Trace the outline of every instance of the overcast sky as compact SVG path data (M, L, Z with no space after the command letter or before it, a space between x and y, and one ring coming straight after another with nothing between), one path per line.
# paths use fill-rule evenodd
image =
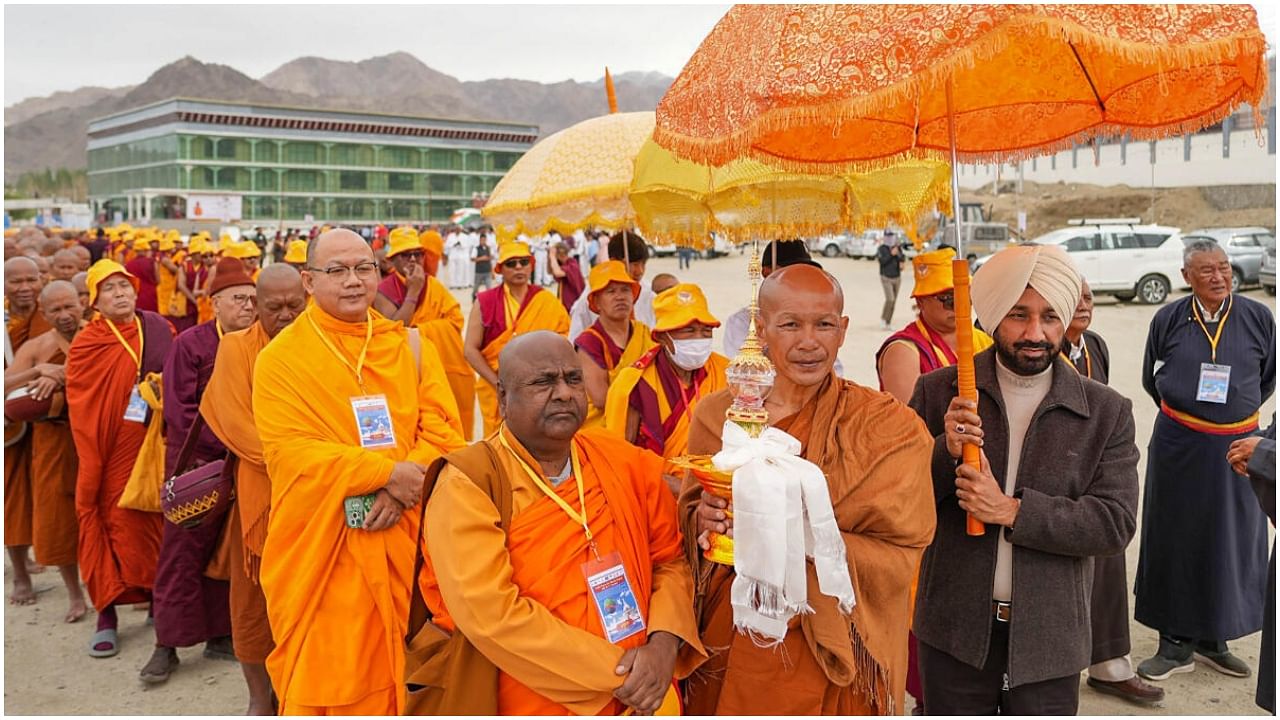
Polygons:
M674 77L729 5L507 5L344 6L340 5L249 6L245 5L6 5L4 9L4 104L90 85L113 87L140 83L158 68L185 55L230 66L256 79L297 57L310 55L339 60L358 60L405 50L435 69L462 79L516 78L548 82L598 79L607 64L613 72L657 71ZM1264 32L1274 47L1276 11L1270 4L1255 3Z

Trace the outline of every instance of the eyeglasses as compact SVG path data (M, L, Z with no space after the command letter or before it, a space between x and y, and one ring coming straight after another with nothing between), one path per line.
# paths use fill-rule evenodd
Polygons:
M515 269L527 266L531 263L531 258L527 257L519 257L510 259L504 262L503 266L509 269Z
M308 267L309 271L321 273L331 279L344 280L353 272L358 279L367 279L374 276L378 271L378 264L374 262L363 262L352 266L336 265L325 268Z
M954 310L954 293L950 292L945 293L941 293L931 296L934 298L947 310Z
M256 304L256 295L244 294L237 294L233 295L228 295L220 296L237 306L251 306Z
M398 254L398 257L402 257L411 260L422 260L425 256L425 252L418 250L416 251L406 251Z

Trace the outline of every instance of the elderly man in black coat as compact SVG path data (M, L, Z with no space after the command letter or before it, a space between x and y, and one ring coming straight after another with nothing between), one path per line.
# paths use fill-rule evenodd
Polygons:
M1073 714L1078 710L1079 673L1091 663L1090 597L1094 557L1121 553L1136 531L1138 459L1131 402L1110 388L1083 377L1058 353L1081 291L1081 281L1069 257L1057 246L1018 246L996 253L974 277L972 292L978 319L990 330L996 345L975 358L979 405L958 398L956 368L944 368L919 379L911 404L935 437L933 475L938 522L935 538L922 563L914 627L919 643L925 705L930 715ZM979 445L983 453L980 470L958 463L964 443ZM966 512L986 524L985 536L971 537L966 534Z

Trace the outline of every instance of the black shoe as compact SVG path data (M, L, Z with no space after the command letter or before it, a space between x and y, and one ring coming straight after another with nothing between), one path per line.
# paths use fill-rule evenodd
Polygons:
M223 660L236 661L231 636L223 636L210 639L206 642L203 654L205 658L217 660Z

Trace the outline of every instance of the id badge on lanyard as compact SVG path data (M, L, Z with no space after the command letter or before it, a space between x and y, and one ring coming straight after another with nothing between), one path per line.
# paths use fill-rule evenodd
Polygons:
M1196 401L1225 404L1228 396L1231 370L1230 366L1211 363L1202 363L1199 377Z
M146 423L149 406L140 394L140 385L136 385L132 387L128 402L123 417L125 421L135 422L144 424Z
M393 425L386 396L382 394L349 398L355 419L361 447L365 449L379 449L394 448L396 444Z
M646 626L624 565L619 553L615 551L600 558L583 563L581 568L607 640L615 644L624 639L645 631Z

